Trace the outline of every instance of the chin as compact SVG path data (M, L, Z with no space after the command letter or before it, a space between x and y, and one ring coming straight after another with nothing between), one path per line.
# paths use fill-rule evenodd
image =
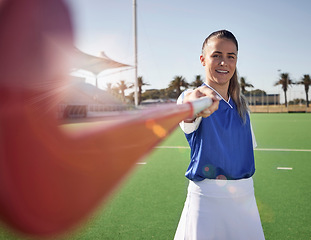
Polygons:
M216 84L221 85L228 85L230 81L230 79L216 79L215 82Z

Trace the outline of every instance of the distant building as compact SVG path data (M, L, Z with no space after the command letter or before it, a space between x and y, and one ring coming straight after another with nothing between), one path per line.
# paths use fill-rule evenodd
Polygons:
M249 93L248 92L245 96L247 100L249 105L279 105L280 103L280 95L278 94L268 94L264 93L260 94L255 94L253 95Z

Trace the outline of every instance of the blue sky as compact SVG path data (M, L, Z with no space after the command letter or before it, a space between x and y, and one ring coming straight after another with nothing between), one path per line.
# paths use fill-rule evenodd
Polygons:
M279 76L278 70L289 73L291 78L296 81L301 79L304 74L311 74L311 29L310 25L311 17L311 1L305 0L288 1L272 0L251 1L241 0L230 1L190 0L137 0L138 42L138 75L151 85L145 88L165 88L176 75L184 76L188 82L192 82L197 74L204 78L204 70L200 63L199 58L202 42L211 32L221 29L227 29L233 32L237 38L239 43L238 69L239 75L245 77L248 82L254 85L255 89L262 89L269 93L283 93L280 87L273 87ZM83 51L98 56L102 50L114 60L129 64L134 64L133 35L133 0L116 0L112 1L100 0L66 0L69 6L75 31L76 46ZM120 72L113 70L115 74L109 75L111 71L103 72L99 79L99 86L104 89L108 81L112 83L122 80L134 83L134 71L126 71ZM289 93L290 98L304 97L304 86L294 86ZM84 74L91 83L94 78L89 74Z

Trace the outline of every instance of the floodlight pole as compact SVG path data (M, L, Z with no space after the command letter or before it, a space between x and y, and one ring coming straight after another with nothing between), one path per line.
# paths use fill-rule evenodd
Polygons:
M138 106L138 83L137 66L137 31L137 15L136 10L137 6L136 4L136 0L133 0L133 16L134 34L134 59L135 57L134 64L134 72L135 80L134 87L135 89L134 94L135 106Z

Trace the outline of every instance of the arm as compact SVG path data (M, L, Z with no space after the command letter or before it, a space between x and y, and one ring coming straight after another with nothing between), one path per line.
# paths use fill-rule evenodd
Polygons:
M205 96L212 98L213 102L213 104L208 108L196 115L194 118L190 119L186 119L180 123L180 126L183 131L187 134L188 134L197 130L203 117L205 118L209 116L218 109L219 103L220 98L214 93L214 91L209 88L205 86L198 88L194 90L187 90L182 93L179 97L177 101L177 104L181 104L189 101L193 101Z
M188 119L181 122L179 124L181 128L184 132L184 133L188 134L195 131L199 126L200 123L202 119L202 117L198 117L193 119ZM181 94L177 100L177 104L182 104L184 99L185 94L188 94L192 92L194 90L187 90Z

